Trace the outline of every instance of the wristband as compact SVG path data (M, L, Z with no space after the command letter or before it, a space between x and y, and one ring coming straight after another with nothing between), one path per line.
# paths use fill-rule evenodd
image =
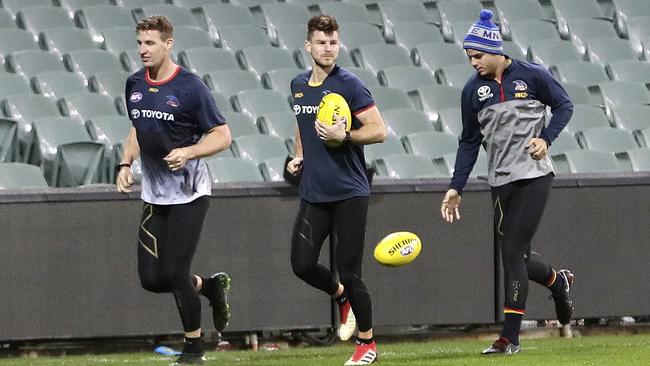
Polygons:
M130 169L131 165L130 163L120 163L118 164L117 164L115 168L116 172L118 172L122 169L121 168L125 167L129 167Z

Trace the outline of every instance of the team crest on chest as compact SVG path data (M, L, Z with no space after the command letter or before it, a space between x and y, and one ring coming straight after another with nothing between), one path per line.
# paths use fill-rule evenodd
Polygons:
M143 96L143 94L139 92L133 92L130 97L130 101L134 103L136 103L142 100Z
M167 95L166 97L167 101L166 104L174 108L177 108L180 104L178 98L172 95Z

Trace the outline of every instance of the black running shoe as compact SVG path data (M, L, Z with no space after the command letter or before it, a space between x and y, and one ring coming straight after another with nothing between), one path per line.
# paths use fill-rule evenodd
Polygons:
M212 308L214 326L218 332L222 332L224 328L228 325L231 316L229 306L227 299L227 294L230 288L231 278L224 272L220 272L211 276L209 280L211 283L206 294Z
M566 269L562 269L557 272L558 278L564 281L564 285L560 291L551 295L555 303L555 307L557 318L561 325L566 325L570 323L574 309L571 301L569 297L569 292L575 278L574 274L570 271Z
M507 339L503 337L501 337L496 341L489 347L480 353L484 355L499 354L505 354L509 355L518 353L520 350L520 346L512 343Z
M207 360L204 355L200 354L196 354L182 353L176 361L169 366L186 365L203 365Z

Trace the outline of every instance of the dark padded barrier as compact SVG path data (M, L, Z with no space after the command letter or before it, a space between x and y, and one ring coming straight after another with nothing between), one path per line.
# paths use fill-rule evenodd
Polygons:
M142 204L136 193L126 196L116 193L111 185L82 188L9 191L0 192L1 245L0 268L0 340L133 336L175 333L182 332L171 295L154 295L140 289L136 269L136 237ZM487 184L474 181L469 184L462 199L462 221L449 226L440 219L439 207L447 182L439 180L409 180L398 182L377 180L371 201L364 264L365 277L373 294L375 325L380 326L419 324L463 324L494 323L500 316L499 282L495 282L491 206ZM650 314L650 293L647 282L649 257L650 173L626 176L568 176L558 178L533 247L555 265L573 269L578 279L573 291L577 317ZM330 298L299 281L292 273L289 258L290 234L298 205L295 189L282 183L244 185L225 184L215 189L194 265L195 273L207 274L224 269L234 277L231 298L234 316L227 331L320 328L330 326ZM402 230L417 232L423 240L423 252L411 265L400 268L380 267L372 257L373 245L388 233ZM532 285L527 318L553 318L553 306L545 290ZM208 303L204 301L203 326L211 331ZM329 255L325 249L322 258L326 263Z

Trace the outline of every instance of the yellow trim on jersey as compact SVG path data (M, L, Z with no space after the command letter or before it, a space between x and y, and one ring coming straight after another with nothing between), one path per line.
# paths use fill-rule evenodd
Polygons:
M318 87L322 85L323 84L322 80L321 82L313 82L310 80L309 79L308 84L311 87Z
M504 308L504 313L507 314L515 314L524 315L525 313L525 311L524 310L520 310L509 308Z

